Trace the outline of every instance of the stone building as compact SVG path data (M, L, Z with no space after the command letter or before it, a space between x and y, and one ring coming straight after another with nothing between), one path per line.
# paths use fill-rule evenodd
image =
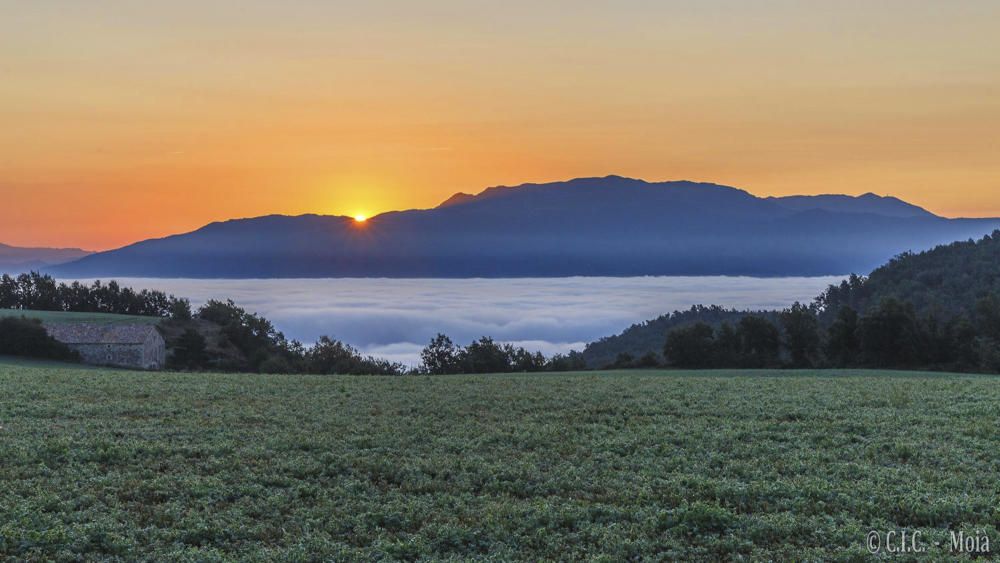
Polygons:
M165 340L154 326L145 324L46 323L45 328L51 336L79 353L82 361L88 364L144 369L160 369L164 366L166 354Z

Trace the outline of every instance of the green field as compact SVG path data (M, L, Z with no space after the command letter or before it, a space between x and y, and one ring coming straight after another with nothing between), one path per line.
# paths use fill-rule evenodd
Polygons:
M948 530L985 534L998 542L1000 451L1000 378L880 372L641 372L396 378L178 374L74 369L24 363L0 363L0 556L16 559L140 558L204 560L239 558L264 560L509 559L866 560L865 537L868 530L920 529L930 557L950 560Z
M22 310L10 309L0 309L0 317L25 317L39 320L43 322L62 323L85 323L108 324L158 324L162 319L158 317L125 315L100 313Z

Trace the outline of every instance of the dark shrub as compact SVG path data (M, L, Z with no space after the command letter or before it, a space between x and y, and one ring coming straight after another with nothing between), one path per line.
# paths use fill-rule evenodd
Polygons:
M40 321L24 318L6 317L0 319L0 354L61 360L79 361L79 357L77 353L48 335Z
M206 341L204 337L194 329L187 328L184 332L177 340L174 345L174 349L170 359L170 367L182 369L197 369L206 367L208 360L208 355L206 351Z
M682 368L701 368L710 367L713 361L714 331L712 327L705 323L699 322L689 326L677 328L668 333L664 349L664 356L671 365Z

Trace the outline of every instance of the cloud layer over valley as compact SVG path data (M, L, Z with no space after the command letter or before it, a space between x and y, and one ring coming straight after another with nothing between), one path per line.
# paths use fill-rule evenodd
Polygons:
M713 304L743 308L781 308L797 301L809 302L830 283L839 282L840 278L656 277L609 278L578 277L535 279L317 279L219 280L119 278L121 285L161 290L190 299L195 307L210 299L233 299L238 305L269 318L288 337L312 344L321 334L337 338L368 353L410 364L418 363L420 349L439 331L462 345L484 335L549 354L582 348L586 342L619 332L634 323L697 304Z

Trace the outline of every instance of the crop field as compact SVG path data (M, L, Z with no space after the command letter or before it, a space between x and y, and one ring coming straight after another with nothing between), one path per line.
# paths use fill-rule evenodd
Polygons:
M162 319L158 317L125 315L100 313L22 310L12 309L0 309L0 317L25 317L39 320L43 322L74 323L117 324L125 323L130 324L158 324Z
M178 374L74 369L43 364L0 363L0 556L14 559L309 560L517 559L680 560L867 560L866 535L870 530L919 530L925 557L948 560L969 555L949 553L951 530L998 539L1000 517L1000 378L882 372L638 372L394 378Z

